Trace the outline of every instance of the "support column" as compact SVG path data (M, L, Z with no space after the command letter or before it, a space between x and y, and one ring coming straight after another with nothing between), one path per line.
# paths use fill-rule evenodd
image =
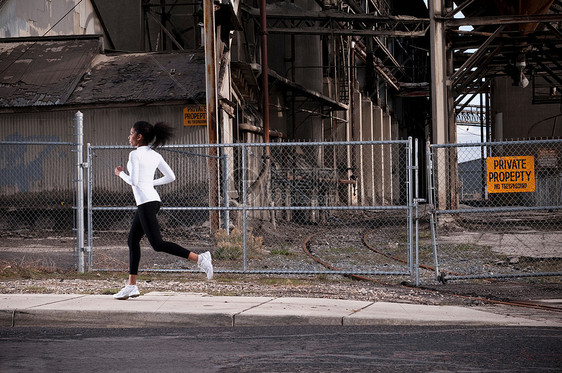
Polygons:
M445 49L445 29L443 21L435 19L443 15L443 0L429 0L430 8L430 29L431 71L432 127L433 131L432 142L435 144L446 144L448 140L448 130L447 120L448 116L447 103L446 72Z
M374 178L373 180L374 170L373 166L374 162L373 155L373 147L370 145L364 145L362 148L362 160L361 179L362 193L361 193L363 205L372 205L375 203L374 192ZM362 117L361 123L362 141L373 141L373 136L372 130L373 126L373 106L370 99L362 99Z
M391 151L391 155L392 159L391 163L396 162L394 166L395 168L392 173L392 183L393 187L392 194L392 203L400 204L401 193L400 190L400 176L402 172L401 170L402 160L401 162L402 156L401 149L396 153L392 153L395 149L394 147ZM397 119L394 116L391 120L391 140L395 140L399 139L399 127Z
M392 178L392 160L391 145L383 145L383 150L384 168L383 166L384 180L383 188L384 196L384 204L392 204L392 193L393 189ZM383 115L383 141L391 141L391 117L389 113L385 112Z
M218 139L217 132L217 106L218 108L217 95L216 64L215 35L215 23L214 4L212 0L204 0L203 3L205 36L205 57L206 79L206 102L207 116L208 140L209 144L217 144ZM209 155L208 161L209 181L209 207L217 207L219 203L218 177L217 148L211 147L208 149ZM218 211L214 210L210 212L210 223L211 233L214 233L219 227L219 216Z
M377 145L373 147L374 181L374 190L376 203L383 205L385 198L384 154L382 145ZM383 127L384 123L383 114L383 109L379 106L374 106L373 111L373 125L374 127L373 140L378 141L384 140L384 132Z
M445 26L443 21L436 18L442 16L444 12L444 0L429 0L430 26L431 79L432 124L432 144L447 144L449 139L448 128L448 112L447 107L446 66L445 55L446 46L445 43ZM447 189L445 185L446 181L444 179L448 176L446 157L443 153L437 152L435 161L436 183L443 183L437 187L438 194L436 196L435 204L443 209L447 207Z
M363 168L363 150L364 146L354 146L353 150L352 167L354 168L353 173L357 178L355 187L356 185L354 204L363 204L363 176L362 172ZM350 139L353 141L362 141L361 125L362 117L362 96L359 91L353 90L353 99L354 103L353 108L352 135Z

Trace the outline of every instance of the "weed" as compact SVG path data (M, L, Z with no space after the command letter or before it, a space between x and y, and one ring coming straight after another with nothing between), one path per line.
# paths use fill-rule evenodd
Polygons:
M259 280L262 284L267 285L291 286L295 286L299 285L306 284L306 282L302 280L290 278L263 278Z
M30 286L26 288L25 291L30 293L43 294L50 293L49 289L39 286Z
M295 253L292 252L286 248L282 247L283 248L276 249L272 249L271 252L272 255L287 256L295 256Z
M111 295L115 294L120 290L115 288L111 288L109 289L104 289L99 293L102 295Z
M235 226L229 234L223 229L218 230L215 234L215 238L217 239L216 249L213 253L214 259L221 260L238 260L242 258L244 246L244 236L242 230L236 227ZM250 231L246 233L246 246L249 257L254 258L264 255L266 252L263 248L263 237L259 236L253 236Z

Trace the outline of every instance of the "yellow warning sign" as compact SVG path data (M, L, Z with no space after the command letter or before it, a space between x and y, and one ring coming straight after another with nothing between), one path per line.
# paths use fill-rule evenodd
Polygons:
M488 193L532 192L535 192L535 183L534 160L534 156L509 156L507 157L490 157L486 159L487 171L487 189Z
M196 126L207 125L206 109L206 105L189 105L183 109L183 120L184 126Z

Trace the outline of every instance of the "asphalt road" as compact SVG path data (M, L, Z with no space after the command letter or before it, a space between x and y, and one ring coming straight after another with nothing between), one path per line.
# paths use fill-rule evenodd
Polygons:
M551 328L477 327L422 327L388 326L352 327L299 326L295 327L261 327L154 329L76 329L0 328L0 372L53 372L60 371L99 372L338 372L554 372L560 372L562 365L562 329Z

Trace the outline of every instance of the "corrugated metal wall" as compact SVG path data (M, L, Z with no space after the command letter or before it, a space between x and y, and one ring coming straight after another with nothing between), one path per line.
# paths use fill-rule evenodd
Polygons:
M173 106L152 106L117 108L92 108L61 111L45 111L34 113L6 113L0 115L0 141L74 141L74 115L79 110L84 113L84 141L93 145L109 145L128 144L127 137L133 123L140 120L145 120L152 123L160 121L166 121L176 127L176 134L171 143L175 144L196 143L207 143L207 130L205 126L183 127L183 110L184 106L180 105Z
M175 127L175 136L169 144L198 144L207 142L207 126L183 127L183 104L173 106L153 106L118 108L93 108L81 109L84 115L84 143L95 145L128 145L128 134L134 122L144 120L153 123L160 121L168 122ZM7 175L8 170L16 163L20 164L22 174L18 176L10 176L10 180L2 180L1 193L4 195L25 192L36 193L71 188L76 166L75 154L66 146L64 150L48 145L3 147L0 165L0 174ZM0 115L0 141L35 142L75 142L74 131L74 119L77 109L65 111L49 111L34 113L8 113ZM96 183L104 189L115 191L113 168L118 165L126 166L130 148L114 151L95 161L107 168L107 172L101 172L96 176L103 178L103 182ZM172 166L179 175L183 174L181 160L171 159ZM22 186L22 178L33 181ZM200 170L199 177L207 177L204 170Z

